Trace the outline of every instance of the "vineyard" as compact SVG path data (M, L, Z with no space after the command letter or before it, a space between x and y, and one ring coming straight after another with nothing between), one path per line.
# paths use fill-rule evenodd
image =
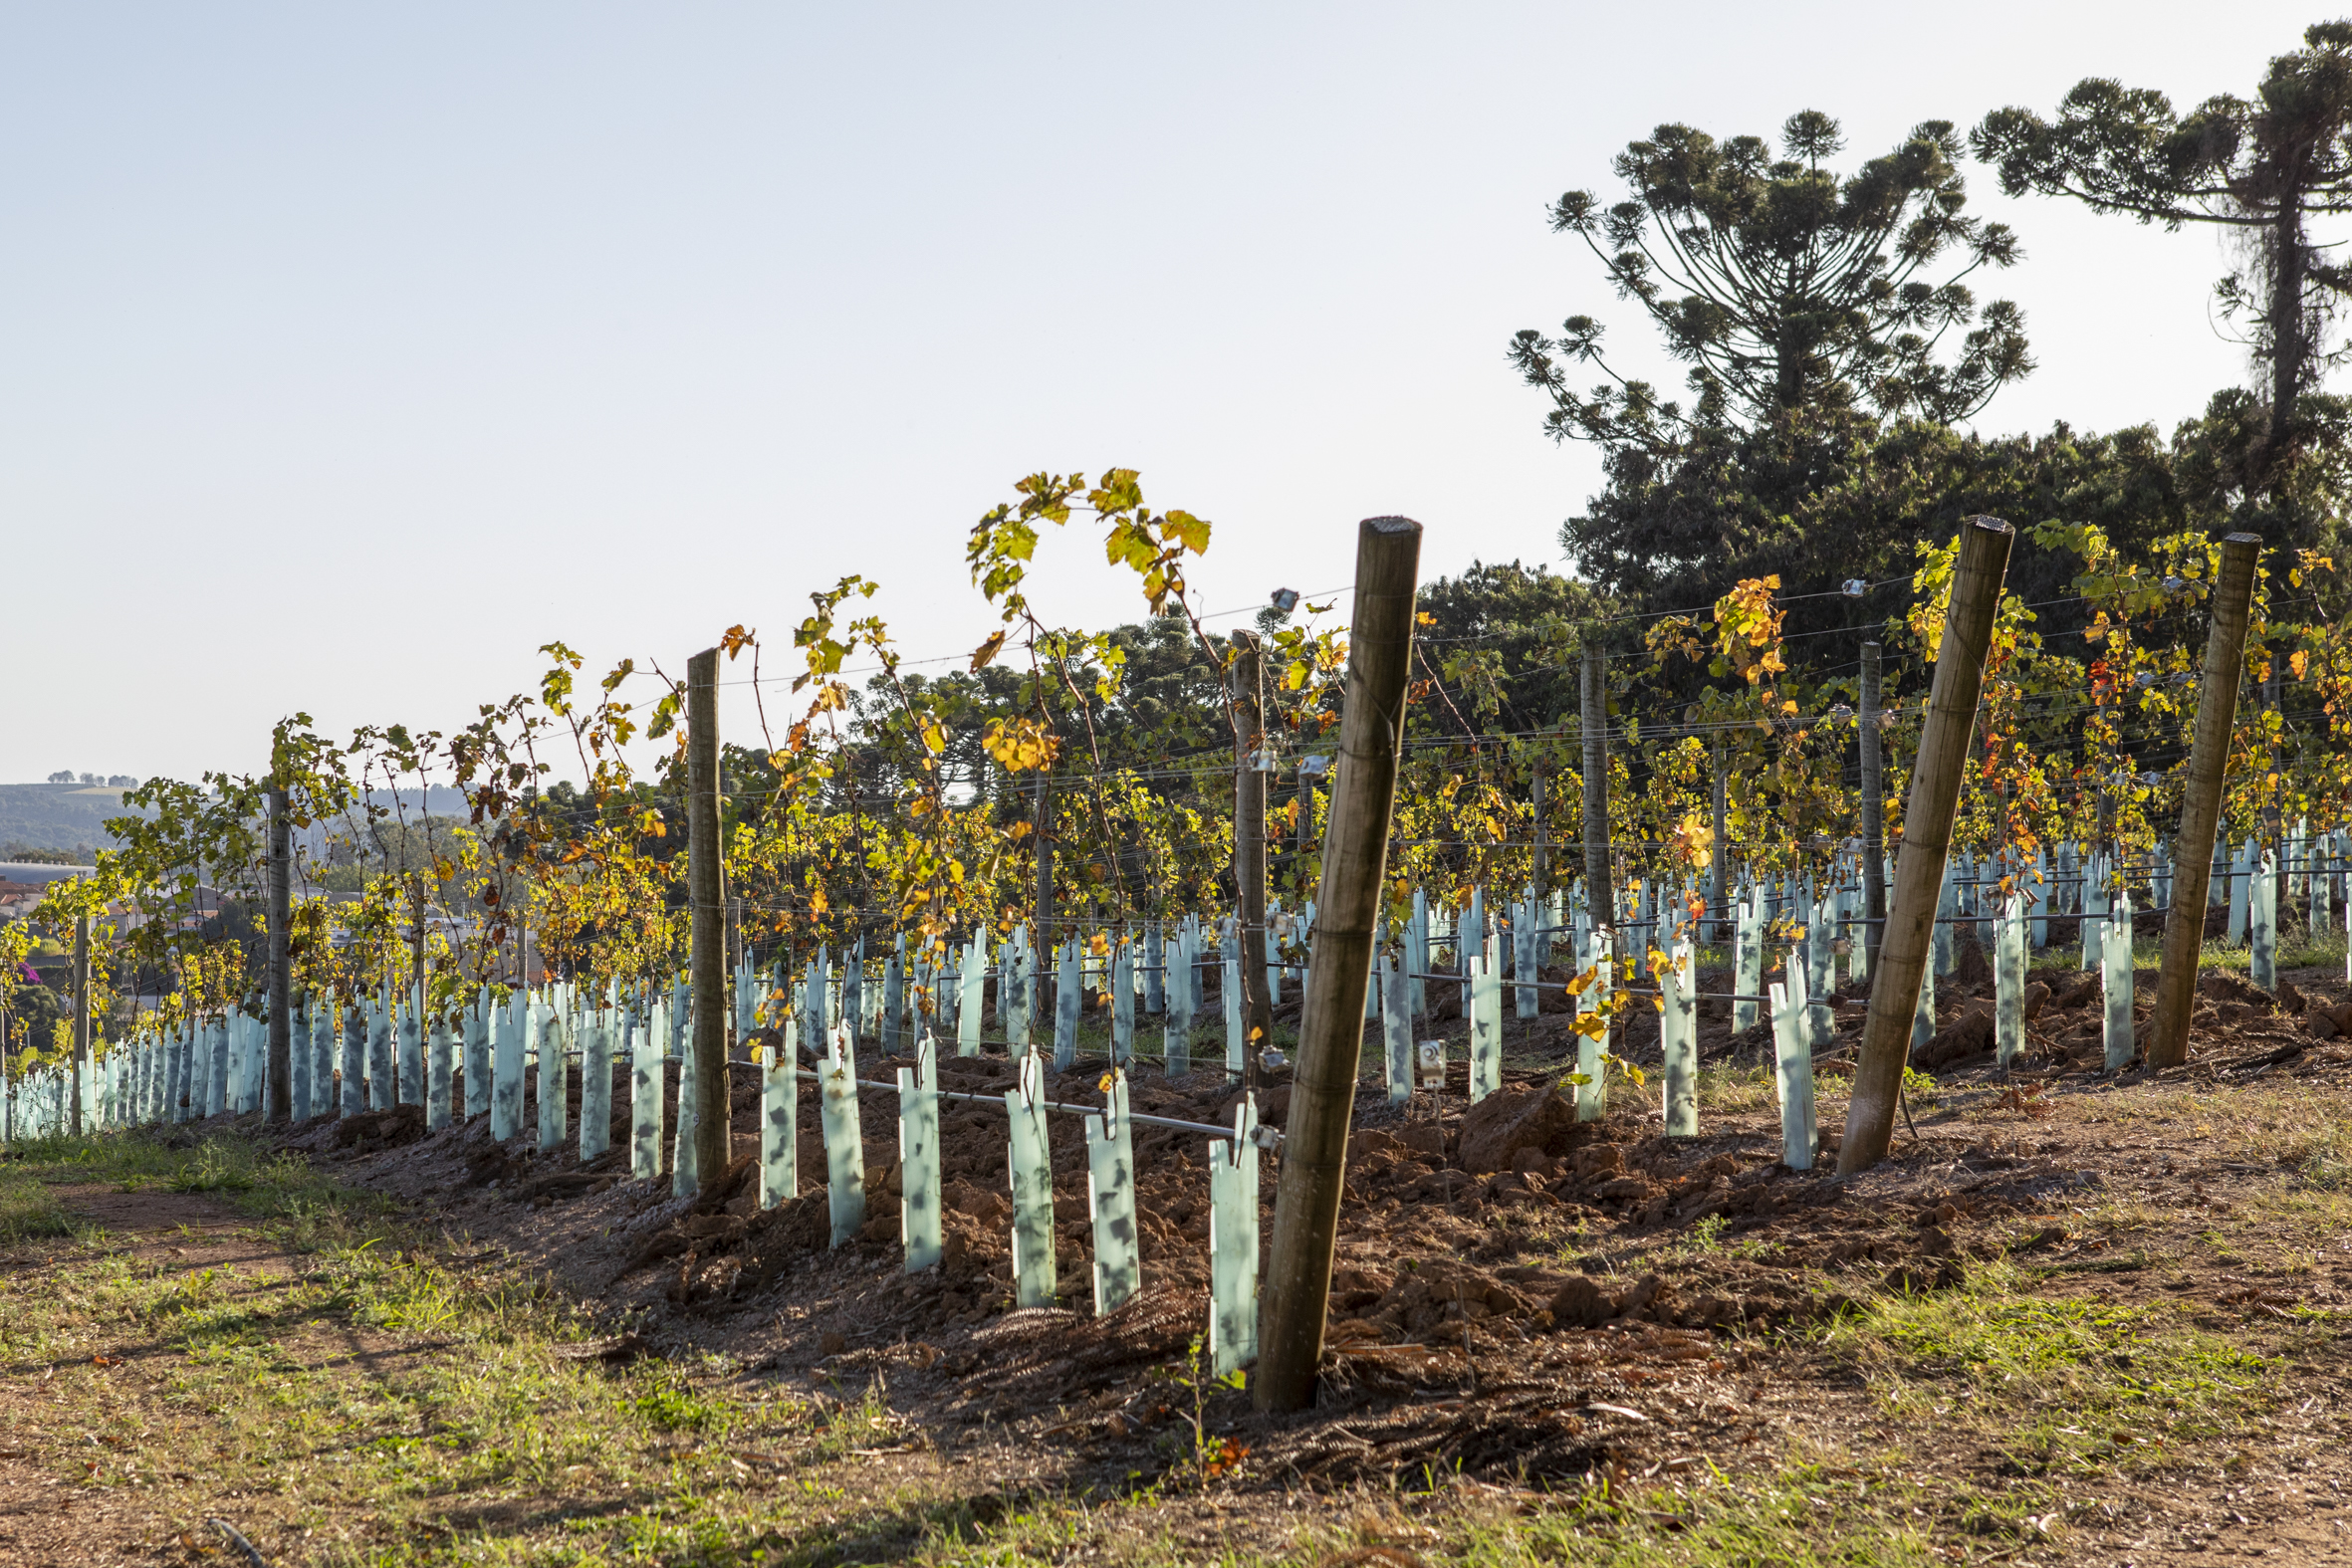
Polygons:
M1078 1055L1154 1059L1181 1076L1202 1030L1230 1073L1254 1075L1277 1038L1266 1016L1309 964L1348 642L1315 605L1285 592L1268 634L1217 633L1190 600L1184 573L1211 531L1186 513L1152 514L1128 471L1036 477L972 532L973 582L1004 622L953 677L923 677L857 604L875 583L845 578L792 633L795 674L765 678L760 638L739 625L721 643L723 677L758 690L762 745L717 747L718 917L732 977L716 1011L740 1047L765 1025L798 1024L816 1051L828 1016L887 1048L936 1035L944 1051L1023 1050L1044 1030L1063 1071ZM426 1056L481 1094L491 1018L539 987L577 1064L587 1012L618 1010L670 1060L695 1005L682 984L690 947L687 684L625 659L584 691L581 658L555 643L540 690L482 705L480 722L452 736L387 724L331 742L298 714L277 728L268 773L140 785L95 878L58 882L14 942L86 931L88 1053L78 1104L94 1115L100 1089L155 1119L165 1094L118 1086L134 1047L179 1063L201 1037L215 1085L172 1106L259 1108L273 939L284 944L284 996L321 1046L289 1056L291 1107L423 1102ZM1736 971L1743 1027L1793 942L1813 991L1869 979L1949 599L1956 545L1924 546L1913 577L1832 590L1840 620L1792 637L1792 603L1767 578L1690 613L1538 623L1539 655L1512 670L1476 636L1414 642L1381 892L1380 941L1425 1020L1434 980L1511 977L1517 1019L1535 1015L1541 972L1564 966L1603 1050L1679 943ZM2061 601L1999 600L1940 884L1935 973L1952 974L1956 934L2011 965L1996 925L2026 920L2035 954L2082 918L2151 920L2167 911L2219 544L2185 536L2148 560L2124 560L2093 528L2044 524L2029 539L2079 567ZM2308 551L2256 570L2207 894L2266 986L2279 940L2327 941L2340 922L2352 772L2352 651L2329 559ZM1075 513L1090 515L1153 616L1149 684L1128 675L1134 637L1044 626L1022 590L1033 552ZM19 1013L9 1021L10 1070L38 1106L76 1059L72 1022ZM466 815L412 813L410 802L455 789ZM513 1005L528 1061L541 1012ZM272 832L283 834L284 891L272 894ZM637 741L669 742L649 768L628 761ZM1166 1025L1139 1046L1135 1008Z
M298 713L272 735L266 772L140 784L92 876L52 882L32 921L5 928L8 1000L36 936L73 945L71 1012L10 1008L2 1135L23 1159L105 1134L172 1145L236 1128L497 1243L580 1301L591 1361L693 1342L750 1366L888 1380L925 1420L1055 1435L1077 1473L1226 1487L1387 1485L1431 1469L1521 1489L1624 1484L1755 1443L1755 1384L1784 1336L2002 1276L2021 1216L2053 1246L2072 1171L2038 1160L2064 1096L2330 1072L2352 1023L2352 635L2332 559L2184 535L2132 560L2090 526L1972 523L1901 577L1793 596L1765 577L1679 614L1544 616L1503 638L1439 633L1414 598L1416 525L1367 522L1351 587L1275 597L1250 628L1219 629L1188 583L1211 525L1145 506L1136 474L1031 477L970 532L971 580L1000 627L944 676L899 651L855 576L818 594L784 650L739 624L673 678L651 657L596 674L553 643L544 680L451 735L386 724L332 741ZM1089 532L1151 618L1108 634L1045 625L1024 590L1034 556ZM2002 581L2012 550L2070 563L2066 594L2027 602ZM749 683L760 744L721 743L718 690ZM2082 1445L2056 1436L2032 1473L2064 1472Z

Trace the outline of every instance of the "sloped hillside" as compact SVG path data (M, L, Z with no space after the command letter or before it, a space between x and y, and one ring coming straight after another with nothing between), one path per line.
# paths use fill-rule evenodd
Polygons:
M100 848L114 842L102 824L108 818L123 814L122 788L74 784L23 784L0 785L0 844L19 843L35 847L73 848L86 845Z

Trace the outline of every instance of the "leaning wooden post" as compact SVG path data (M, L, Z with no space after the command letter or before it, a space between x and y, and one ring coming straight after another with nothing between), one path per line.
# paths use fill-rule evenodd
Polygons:
M1545 760L1539 756L1532 760L1530 802L1532 824L1531 895L1540 906L1548 891L1548 862L1547 801Z
M1320 889L1278 1191L1254 1402L1261 1411L1295 1411L1310 1401L1322 1344L1373 945L1382 904L1413 623L1421 527L1406 518L1367 519L1359 527L1353 614L1338 761L1324 836Z
M1977 516L1964 524L1927 717L1914 766L1891 904L1871 982L1869 1009L1853 1082L1838 1167L1841 1176L1867 1170L1886 1157L1932 934L1983 677L2013 533L2004 522Z
M1861 643L1859 706L1860 742L1860 815L1865 923L1866 973L1876 981L1886 915L1884 801L1881 717L1882 711L1881 645L1874 640Z
M2223 540L2220 572L2212 592L2210 629L2199 708L2174 854L2173 882L2152 1025L2145 1053L2150 1067L2183 1064L2187 1054L2214 850L2231 740L2234 724L2252 581L2260 548L2260 538L2239 532Z
M1231 674L1235 699L1236 779L1234 871L1237 885L1239 972L1243 1002L1245 1086L1253 1091L1258 1084L1260 1054L1273 1040L1273 1019L1265 957L1267 925L1268 874L1265 832L1268 774L1260 764L1267 748L1264 720L1263 653L1257 633L1238 630L1231 635L1235 653Z
M693 914L691 926L692 1041L695 1075L695 1155L697 1177L704 1183L717 1184L726 1169L731 1148L729 1074L726 1062L727 1009L724 944L725 918L721 873L720 749L716 692L719 651L713 647L691 657L688 667L689 891Z
M267 1120L292 1120L292 1050L290 962L291 883L291 828L287 790L276 786L268 792L268 1002Z
M70 1096L70 1132L77 1137L96 1129L85 1129L84 1104L94 1067L91 1006L90 915L77 916L72 972L74 1011L73 1040L73 1071Z
M1057 912L1053 832L1055 803L1051 765L1040 771L1037 784L1033 837L1035 845L1035 919L1037 927L1033 949L1038 956L1031 985L1033 1016L1053 1017L1053 1001L1058 966L1055 963Z
M1582 812L1587 912L1594 927L1615 926L1609 831L1606 694L1605 670L1596 626L1586 627L1581 669Z
M1715 934L1719 939L1728 935L1732 897L1729 880L1728 829L1728 775L1725 738L1719 729L1714 741L1711 821L1712 830L1711 873Z

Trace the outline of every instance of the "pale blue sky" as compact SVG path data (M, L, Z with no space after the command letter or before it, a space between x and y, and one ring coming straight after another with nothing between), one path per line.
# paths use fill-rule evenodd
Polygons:
M2002 103L2048 107L2080 76L2110 74L2193 101L2250 86L2321 12L2283 5L2164 6L1613 5L931 7L408 4L396 7L60 4L0 8L0 500L10 549L0 642L14 697L0 735L0 779L256 767L278 716L445 727L536 680L544 641L675 665L739 620L785 643L813 588L862 570L911 657L967 649L988 624L961 565L968 524L1035 467L1137 466L1153 503L1188 507L1218 524L1201 590L1212 609L1346 581L1354 521L1380 511L1418 516L1430 574L1486 558L1557 561L1556 527L1596 485L1591 453L1552 446L1503 355L1510 333L1583 310L1611 321L1618 355L1668 382L1680 377L1542 208L1565 187L1609 187L1609 154L1663 119L1766 135L1801 106L1843 118L1855 161L1928 116L1968 123ZM1973 165L1978 204L2020 229L2028 261L1984 288L2023 304L2041 371L1983 416L1988 430L2179 420L2244 367L2207 318L2218 245L2040 201L2006 204ZM1043 602L1059 618L1099 626L1141 611L1089 537L1049 542Z

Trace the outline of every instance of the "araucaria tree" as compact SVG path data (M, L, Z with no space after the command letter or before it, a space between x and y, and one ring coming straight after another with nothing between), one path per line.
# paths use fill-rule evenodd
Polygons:
M1523 330L1510 350L1527 379L1551 393L1554 436L1651 445L1672 441L1687 424L1756 426L1797 409L1868 406L1884 414L1953 422L1977 411L1999 386L2031 370L2020 312L2006 301L1979 310L1964 279L1984 266L2007 267L2020 255L2009 229L1966 215L1959 139L1950 121L1924 121L1895 149L1843 177L1822 165L1844 145L1837 120L1808 109L1782 125L1780 159L1760 136L1717 139L1688 125L1668 124L1627 146L1613 162L1629 198L1605 208L1589 190L1569 190L1550 209L1552 227L1584 239L1623 296L1645 306L1677 357L1689 362L1694 407L1659 401L1648 383L1616 374L1600 356L1601 326L1588 316L1569 317L1557 338ZM1570 384L1563 361L1593 362L1609 380L1585 396ZM1959 351L1938 356L1956 333Z
M1837 121L1807 110L1782 125L1782 158L1753 135L1722 142L1688 126L1664 125L1614 160L1631 198L1604 210L1590 192L1570 191L1551 206L1552 227L1580 236L1622 295L1642 304L1688 371L1694 397L1687 407L1603 360L1597 321L1571 316L1555 338L1525 330L1510 344L1513 363L1550 402L1545 426L1554 439L1592 440L1603 452L1605 488L1561 528L1561 545L1583 579L1630 605L1711 603L1743 580L1776 575L1793 584L1829 571L1817 542L1825 503L1872 520L1864 535L1839 534L1838 573L1880 577L1909 571L1917 508L1881 497L1875 447L1887 439L1936 438L2031 368L2020 311L2004 300L1979 308L1966 279L1985 267L2009 267L2021 254L2009 230L1969 216L1952 124L1928 120L1893 150L1842 176L1823 166L1842 146ZM1580 362L1595 365L1606 379L1586 392L1570 382Z
M2064 98L2053 120L2013 106L1989 114L1971 135L1977 155L1998 167L2003 191L2070 195L2099 210L2178 227L2189 222L2224 225L2242 235L2244 262L2222 280L2217 291L2225 313L2247 322L2247 346L2267 374L2267 408L2246 446L2241 480L2246 493L2284 501L2295 459L2338 411L2311 403L2321 373L2344 352L2328 345L2328 326L2352 293L2352 269L2330 261L2308 233L2312 217L2352 211L2352 21L2311 26L2302 49L2273 59L2252 100L2218 95L2182 116L2164 94L2100 78L2082 80Z

